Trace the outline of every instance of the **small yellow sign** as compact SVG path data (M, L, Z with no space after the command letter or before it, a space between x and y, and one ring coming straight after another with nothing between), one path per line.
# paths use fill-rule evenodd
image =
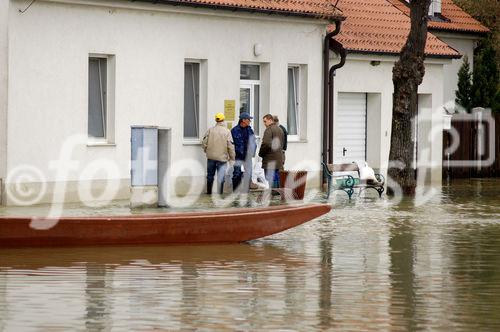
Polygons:
M234 121L235 119L235 100L224 100L224 110L225 120L228 121Z
M231 130L233 126L232 127L232 122L227 122L227 127L230 131Z

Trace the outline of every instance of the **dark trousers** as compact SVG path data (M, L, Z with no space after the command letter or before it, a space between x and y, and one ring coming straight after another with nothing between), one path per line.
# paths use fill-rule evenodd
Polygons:
M279 175L279 169L264 169L266 179L271 189L272 188L279 188L279 180L280 182Z
M207 194L212 194L212 189L216 171L217 173L217 179L218 193L223 194L225 172L226 173L227 162L220 161L208 159L207 162Z
M251 159L247 161L241 160L236 160L234 166L232 180L233 188L233 192L239 189L241 192L245 193L249 192L251 179L252 175L252 163ZM242 164L244 168L244 173L242 170Z

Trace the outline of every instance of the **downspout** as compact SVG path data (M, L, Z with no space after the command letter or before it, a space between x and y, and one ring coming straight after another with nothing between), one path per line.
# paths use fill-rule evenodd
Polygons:
M328 131L329 135L328 140L328 163L333 163L333 143L334 131L333 127L334 123L334 80L335 74L337 69L343 67L346 61L347 52L341 43L337 41L332 39L330 43L331 50L340 55L340 62L331 67L329 71L329 92L328 127Z
M328 130L329 126L329 98L328 100L329 92L329 52L331 48L330 44L333 37L337 35L340 31L341 21L337 20L335 22L335 29L331 32L326 34L324 39L323 56L323 75L323 86L324 90L323 95L323 134L322 159L323 163L328 164L328 141L329 134Z

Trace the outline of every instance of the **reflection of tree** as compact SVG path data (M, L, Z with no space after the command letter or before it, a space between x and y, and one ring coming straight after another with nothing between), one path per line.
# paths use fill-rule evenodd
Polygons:
M86 286L85 290L86 298L86 306L85 325L88 331L99 331L108 330L107 324L110 319L109 314L111 309L106 294L107 287L106 282L106 268L104 264L100 264L86 263Z
M500 225L493 225L469 227L461 227L454 230L451 235L451 268L454 287L456 293L455 297L461 306L454 306L459 311L455 314L462 320L468 320L466 325L473 324L483 330L490 328L495 325L500 327L500 296L499 298L500 274Z
M391 284L391 315L398 322L398 326L403 325L404 330L412 331L416 329L416 322L415 318L416 310L415 287L414 260L415 260L414 237L411 226L404 223L409 221L405 220L400 221L396 220L399 226L391 228L389 241L390 253L390 260L391 264L390 268Z
M330 237L324 237L320 239L320 251L321 263L319 280L320 284L319 305L319 310L318 314L321 328L326 329L331 327L333 319L331 316L332 298L332 245Z

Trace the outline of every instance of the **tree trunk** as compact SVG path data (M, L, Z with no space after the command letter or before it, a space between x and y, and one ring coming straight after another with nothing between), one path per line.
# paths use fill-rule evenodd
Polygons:
M415 172L412 167L414 143L412 139L412 120L417 114L418 87L422 82L425 72L424 62L427 31L428 12L431 0L410 0L411 28L407 40L393 69L393 82L394 86L393 103L393 111L390 154L388 159L390 160L388 175L401 187L403 194L411 195L415 194L416 184ZM393 188L388 188L388 194L394 194Z

